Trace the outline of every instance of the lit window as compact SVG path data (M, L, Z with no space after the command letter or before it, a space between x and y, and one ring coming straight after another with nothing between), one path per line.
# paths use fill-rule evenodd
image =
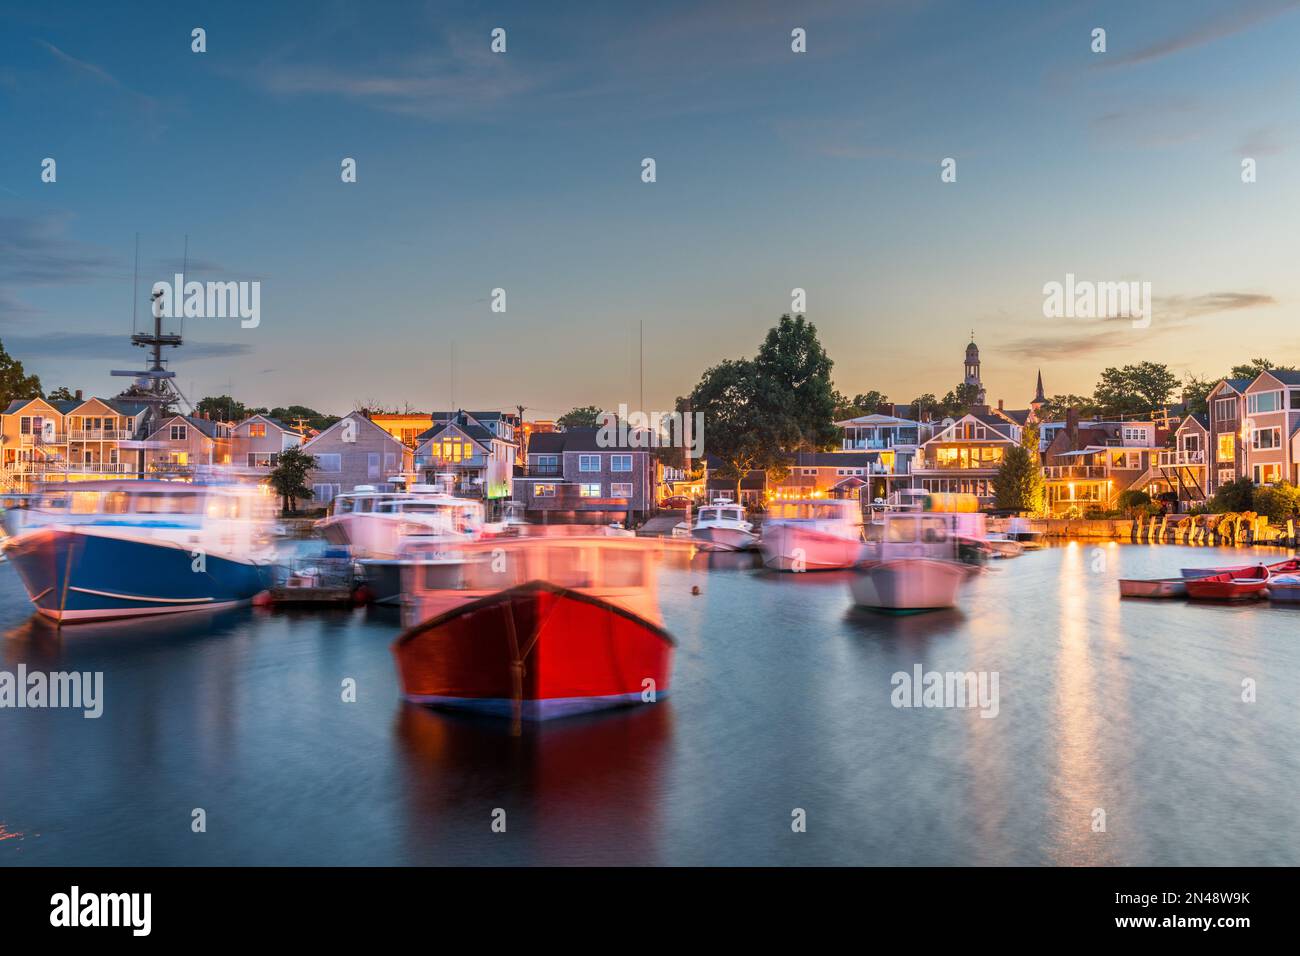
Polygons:
M585 498L597 498L601 497L601 487L600 483L583 483L579 485L580 491L580 497Z

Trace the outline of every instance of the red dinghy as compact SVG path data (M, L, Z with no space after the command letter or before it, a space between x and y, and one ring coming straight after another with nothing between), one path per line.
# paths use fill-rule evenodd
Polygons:
M1181 575L1185 578L1207 578L1213 576L1226 574L1246 577L1259 565L1243 565L1239 566L1227 566L1211 568L1187 568L1181 569ZM1300 572L1300 558L1289 558L1266 566L1269 572L1273 574L1286 574Z
M669 690L674 640L661 626L602 599L537 580L472 601L405 630L392 646L406 699L416 703L532 720L542 720L655 699Z
M1186 580L1187 596L1194 599L1223 600L1239 600L1260 598L1264 596L1270 573L1267 567L1261 565L1247 570L1234 570L1204 578Z

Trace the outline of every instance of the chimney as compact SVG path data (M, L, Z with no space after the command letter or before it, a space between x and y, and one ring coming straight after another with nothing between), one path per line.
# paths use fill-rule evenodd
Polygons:
M83 398L83 393L81 389L77 389L74 393L74 396L77 401L81 401Z
M998 403L998 411L1004 411L1004 400L999 398Z
M1079 418L1078 409L1071 407L1066 410L1065 426L1065 430L1069 444L1069 449L1074 450L1077 443Z

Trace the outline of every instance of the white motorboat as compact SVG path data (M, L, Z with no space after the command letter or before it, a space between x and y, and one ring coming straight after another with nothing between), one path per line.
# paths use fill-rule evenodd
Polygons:
M401 554L405 540L410 537L434 538L451 541L475 540L483 534L484 508L480 501L449 496L438 486L414 484L409 489L401 491L380 491L372 486L360 485L350 492L337 495L331 502L326 516L315 524L328 543L350 547L356 558L395 558Z
M805 571L849 568L858 560L863 543L862 530L863 523L860 502L849 499L776 502L772 505L769 515L762 525L760 539L764 565L772 569L786 571Z
M690 532L691 537L696 541L701 550L726 551L737 551L750 550L758 545L759 536L753 532L753 524L746 520L743 507L729 499L715 499L712 504L699 510L698 519Z
M994 558L1010 558L1022 555L1025 550L1025 546L1022 542L1009 538L1005 533L988 532L984 542L990 552L990 556Z
M915 612L956 606L961 586L980 570L980 563L985 554L984 538L985 515L976 513L944 512L892 512L884 515L882 521L868 526L868 540L850 583L853 599L858 606L900 612Z

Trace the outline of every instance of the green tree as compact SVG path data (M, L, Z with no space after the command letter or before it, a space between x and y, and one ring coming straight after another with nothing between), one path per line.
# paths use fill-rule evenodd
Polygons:
M1208 410L1207 401L1210 392L1218 382L1218 380L1205 379L1189 373L1183 383L1183 394L1188 414L1206 414Z
M227 395L203 397L195 405L195 412L200 415L205 415L218 421L239 422L248 417L249 411L244 404Z
M1020 443L1007 450L994 480L995 508L1025 512L1035 515L1043 513L1045 488L1038 447L1039 443L1039 433L1036 426L1030 425L1022 429Z
M835 406L834 417L838 420L859 417L877 413L880 406L889 402L888 396L876 390L872 390L866 393L860 393L849 399L837 392L835 394Z
M941 414L954 417L966 414L978 401L979 395L979 387L973 384L963 382L947 393L941 405Z
M754 370L760 380L756 399L767 427L772 429L776 444L767 466L779 472L784 461L800 450L819 450L832 447L839 434L834 422L836 397L831 378L832 362L818 339L816 327L801 315L794 317L786 313L767 334L753 362Z
M574 408L558 419L557 424L563 429L584 428L599 428L602 411L599 407L590 405Z
M758 426L760 410L756 401L760 378L752 362L745 360L727 360L708 369L689 396L689 405L692 411L704 414L703 451L717 462L716 472L721 477L734 481L738 501L741 480L749 471L765 466L770 450L764 447L765 437ZM678 398L678 410L686 414L688 399Z
M310 499L315 496L307 481L310 472L318 466L316 457L295 446L284 450L279 455L276 467L268 474L268 481L273 490L281 497L283 511L287 513L296 512L298 499Z
M1051 422L1063 420L1068 409L1072 408L1077 409L1081 417L1090 417L1097 414L1100 410L1093 398L1071 394L1052 395L1039 410L1038 417L1040 422Z
M1293 366L1276 364L1264 358L1254 358L1247 363L1234 366L1228 377L1243 379L1253 379L1263 372L1272 370L1291 371L1298 370Z
M265 414L296 428L300 420L308 427L319 430L323 430L340 420L340 417L319 412L307 406L295 405L284 407L275 407L267 411L263 409L248 409L249 414L256 413Z
M1255 491L1254 485L1250 478L1242 477L1233 481L1222 484L1208 504L1208 510L1215 513L1244 512L1253 510L1253 502Z
M16 399L27 399L38 398L42 396L41 384L38 375L27 375L21 362L11 357L0 341L0 407L7 407L9 403Z
M1300 489L1287 481L1280 481L1270 486L1264 486L1254 489L1253 498L1250 509L1269 518L1272 523L1281 524L1300 517Z
M917 421L927 420L943 416L943 406L933 393L926 393L912 400L909 409L910 418Z
M1121 368L1110 367L1103 371L1093 397L1105 415L1145 415L1166 404L1178 386L1178 379L1165 365L1151 362L1143 362L1136 365L1127 365Z
M59 386L51 391L45 396L48 401L76 401L75 395L67 386Z

